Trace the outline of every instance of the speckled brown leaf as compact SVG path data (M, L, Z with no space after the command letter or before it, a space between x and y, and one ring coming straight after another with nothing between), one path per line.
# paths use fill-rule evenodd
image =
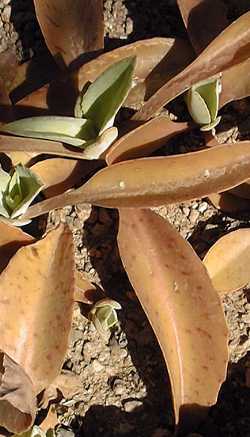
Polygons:
M134 71L133 80L133 87L126 101L126 106L132 104L140 103L150 96L168 80L184 68L193 58L193 52L191 47L185 40L168 38L153 38L151 39L139 41L116 49L101 55L97 58L81 67L75 74L75 78L78 83L79 89L82 89L87 82L92 82L107 68L114 63L124 58L135 56L137 60Z
M35 392L39 393L49 385L60 372L68 345L68 338L71 326L74 289L74 264L72 235L67 226L61 225L38 242L22 248L14 255L1 275L0 286L1 299L0 304L1 317L0 322L1 335L0 348L8 354L23 368L34 384Z
M220 300L202 263L191 247L169 223L150 210L120 210L120 219L118 237L118 244L121 257L124 267L153 328L161 347L168 368L172 389L176 422L181 428L190 429L192 424L200 419L208 407L215 403L221 385L225 378L228 358L227 337L227 328Z
M20 433L29 429L34 423L36 412L36 398L32 382L21 366L14 361L6 353L1 352L0 355L0 426L13 433Z
M107 152L105 158L108 164L130 159L146 156L150 154L162 146L165 145L170 138L188 129L188 123L177 123L172 121L166 116L158 116L128 133L115 142Z
M0 103L11 104L9 97L9 93L12 81L13 81L16 75L17 70L18 66L15 48L13 47L1 53L0 59Z
M19 228L9 225L0 221L0 274L7 265L12 256L16 253L18 249L25 245L30 244L34 242L34 238L24 232Z
M232 194L231 189L230 191L219 193L214 193L209 195L208 197L212 204L218 209L219 209L224 212L230 214L239 214L243 212L249 213L250 211L250 204L249 200L244 199Z
M212 41L209 45L190 65L160 88L143 106L132 118L135 120L146 120L150 118L166 104L177 96L184 92L194 84L215 75L228 68L245 60L249 57L250 41L250 28L249 24L250 18L250 12L247 12L229 26Z
M250 271L249 267L250 263L250 229L239 229L228 234L220 238L208 251L203 261L211 279L214 287L219 293L226 293L240 289L250 283Z
M34 0L35 7L37 18L47 45L50 51L60 63L63 60L66 65L68 65L84 53L89 52L103 48L104 40L103 0L98 0Z
M77 302L89 305L94 303L93 302L95 301L95 297L97 294L97 287L93 284L85 277L83 273L77 270L75 272L75 283L74 300Z
M79 188L39 203L29 208L24 217L31 218L59 207L81 203L90 203L95 205L115 208L124 207L148 207L185 201L200 198L216 192L224 191L240 184L249 178L250 170L250 141L244 141L236 144L228 144L190 153L165 157L154 157L137 159L114 164L98 172L85 184Z
M222 0L176 0L179 8L191 42L197 54L198 54L222 31L228 26L227 14L227 9Z

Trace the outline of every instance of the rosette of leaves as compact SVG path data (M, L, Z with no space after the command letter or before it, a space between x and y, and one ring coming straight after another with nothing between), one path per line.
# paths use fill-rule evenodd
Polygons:
M89 312L88 316L89 320L91 320L99 334L104 338L108 338L111 334L111 330L118 322L117 314L117 310L121 310L121 305L116 301L112 299L104 298L95 303Z
M22 221L21 217L26 211L34 199L43 188L43 183L38 176L29 169L20 164L19 164L9 173L6 172L0 167L0 219L18 225L22 225L30 221Z
M81 92L77 100L75 108L75 117L57 116L49 116L31 117L11 122L3 127L1 131L20 136L60 141L66 144L84 149L91 145L99 144L98 155L91 158L96 158L104 151L105 151L116 138L118 134L117 130L113 125L115 117L127 96L132 84L132 77L135 64L135 57L128 57L117 62L108 68L91 84Z

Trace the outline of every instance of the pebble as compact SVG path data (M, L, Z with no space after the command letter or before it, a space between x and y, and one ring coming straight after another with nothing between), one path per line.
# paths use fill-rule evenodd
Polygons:
M3 9L1 16L3 22L8 22L10 21L11 13L11 7L12 6L8 5Z
M96 359L92 361L92 367L94 372L98 372L98 373L103 371L105 367Z
M199 205L198 210L200 213L204 213L207 209L208 208L208 204L205 202L203 202Z
M182 209L185 216L188 217L190 213L190 209L187 207L183 207L183 209Z
M195 209L192 209L190 215L189 214L189 219L191 223L191 224L195 224L197 221L199 217L199 211Z
M129 413L130 412L131 412L135 409L141 407L143 405L142 401L138 400L131 400L124 403L124 410Z

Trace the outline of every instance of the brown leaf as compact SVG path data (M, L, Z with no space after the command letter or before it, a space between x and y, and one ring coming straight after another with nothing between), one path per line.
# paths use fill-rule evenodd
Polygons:
M110 166L98 172L85 184L79 188L39 203L29 208L23 218L31 218L49 211L49 210L79 203L90 203L95 205L115 208L124 207L148 207L185 201L204 197L215 192L220 192L231 188L248 179L250 172L250 141L245 141L234 144L228 144L195 152L173 156L144 158L122 162Z
M41 430L45 433L49 430L52 429L54 429L58 423L57 413L56 412L55 407L54 405L50 405L48 412L45 418L40 424L39 426Z
M179 8L191 42L197 54L199 54L216 37L228 26L227 14L227 9L224 3L220 0L198 0L176 0Z
M250 229L239 229L228 234L220 238L208 251L203 261L211 279L214 287L219 293L228 293L239 289L247 285L250 281L250 272L249 268L250 260Z
M37 394L48 386L60 372L68 345L68 338L71 326L74 286L74 264L72 235L67 226L61 225L38 242L22 248L13 256L5 270L1 273L0 290L1 297L0 304L1 315L0 324L1 333L0 348L10 355L25 371L33 382Z
M165 105L174 98L182 93L196 83L217 74L226 69L245 60L249 57L250 37L250 28L249 24L250 16L250 12L247 12L235 21L229 26L216 38L208 46L190 65L160 88L143 106L132 118L134 120L140 120L144 121L150 118Z
M48 159L38 162L31 167L31 170L40 177L45 186L43 190L43 194L48 198L60 194L73 187L82 180L83 177L90 173L98 166L96 161L92 166L88 161L81 161L73 159L53 158L52 159Z
M10 100L9 95L11 84L15 77L17 72L18 66L15 48L10 48L2 53L0 59L0 104L11 104Z
M191 247L169 223L151 211L145 210L128 209L120 211L120 222L118 236L118 245L122 261L131 282L155 332L167 364L172 388L176 422L181 428L184 424L185 430L192 428L194 422L198 421L205 412L207 408L215 403L221 385L225 378L228 357L227 338L227 328L220 300L212 285L207 273L198 257Z
M222 90L219 101L219 106L222 107L228 103L232 101L241 99L250 96L250 57L242 62L226 70L222 74Z
M33 237L29 235L24 232L19 228L9 225L0 221L0 273L1 273L17 250L23 246L33 243L35 241Z
M9 432L18 433L28 430L34 423L36 412L36 398L32 382L21 366L4 353L0 352L0 357L0 426L6 428Z
M77 270L75 272L75 285L74 300L77 302L85 304L90 305L94 303L99 296L100 299L100 292L98 292L97 287L92 283L84 276L82 272L81 272Z
M231 190L230 191L232 194L241 198L250 200L250 180L248 180L244 183L239 185ZM250 201L249 204L250 206Z
M60 3L56 0L36 0L34 1L37 18L43 33L47 45L50 51L60 63L63 60L66 65L68 65L84 53L89 52L103 48L104 38L103 4L102 0L73 0L60 0Z
M107 152L105 158L108 164L111 164L125 160L146 156L150 154L164 145L165 145L170 138L189 129L187 123L176 123L172 121L166 116L160 116L151 120L126 134L116 141Z
M136 56L136 63L133 76L133 84L139 86L139 93L132 89L128 98L125 103L127 105L139 103L150 96L168 80L184 68L193 58L193 52L190 46L185 40L168 38L153 38L146 40L138 41L134 43L124 46L103 54L81 67L75 74L75 78L78 83L78 88L81 89L89 82L93 82L102 72L115 62L127 57Z
M62 143L54 141L36 139L28 138L23 138L14 136L0 135L0 151L5 153L11 157L11 152L22 152L36 154L36 155L43 154L48 154L62 156L79 159L86 159L84 155L82 150L77 151L75 148L65 147Z
M232 194L231 191L219 193L215 193L208 195L209 199L214 206L222 211L226 213L233 214L237 214L245 212L250 212L250 205L249 200L244 199L239 197Z

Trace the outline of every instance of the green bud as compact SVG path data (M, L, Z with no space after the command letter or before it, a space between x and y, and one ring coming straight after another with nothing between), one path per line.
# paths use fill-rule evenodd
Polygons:
M99 334L105 338L109 337L111 328L118 323L117 313L116 311L121 309L121 305L113 299L104 298L94 304L88 315L89 319L94 325Z

